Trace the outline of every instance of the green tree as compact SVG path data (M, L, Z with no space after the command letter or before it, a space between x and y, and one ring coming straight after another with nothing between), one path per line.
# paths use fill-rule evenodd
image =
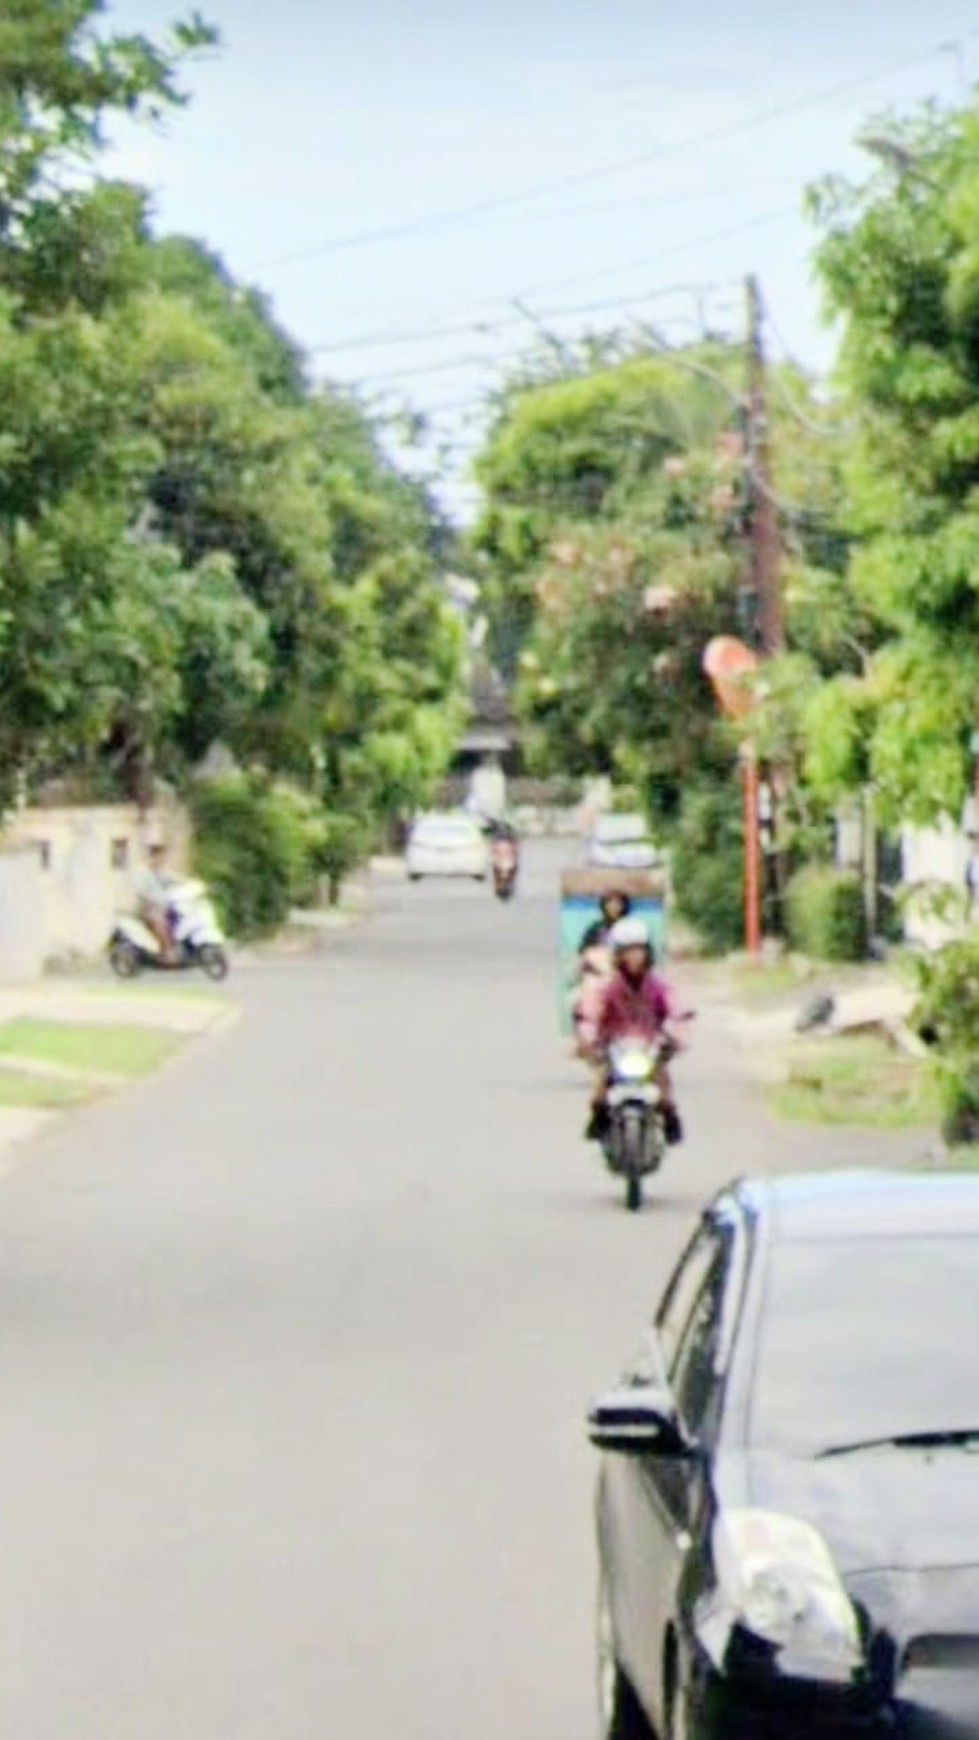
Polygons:
M643 353L591 370L570 358L565 377L527 386L519 375L515 387L502 393L500 411L475 469L484 494L484 509L475 534L476 550L482 555L496 651L505 669L511 671L535 619L535 569L565 528L598 521L613 523L660 474L666 459L712 441L731 422L734 393L723 370L731 370L731 358L714 348L672 359Z
M979 352L975 340L979 295L979 255L974 222L979 211L979 112L972 108L948 115L929 110L891 126L880 166L860 186L833 180L813 192L812 206L823 236L817 260L831 315L842 325L839 377L854 432L847 459L848 510L856 540L850 573L854 597L876 625L875 642L859 680L837 685L830 700L815 701L813 764L832 784L867 775L885 815L926 820L960 809L968 777L970 735L979 712ZM831 758L820 752L817 738L836 702L841 709Z
M143 797L161 772L182 780L216 738L273 777L288 774L332 809L318 846L324 857L367 847L386 816L419 800L445 763L456 715L461 650L440 582L447 532L425 491L399 475L385 456L377 428L351 399L309 386L303 359L260 292L237 284L218 257L184 238L153 239L143 191L91 177L106 123L117 113L154 115L180 100L179 64L214 36L197 18L176 27L165 44L104 30L99 0L13 0L0 23L0 638L0 803L21 779L36 783L55 775Z

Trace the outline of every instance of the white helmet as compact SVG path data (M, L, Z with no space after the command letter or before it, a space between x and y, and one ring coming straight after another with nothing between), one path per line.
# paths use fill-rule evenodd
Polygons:
M609 935L609 945L617 953L636 948L651 949L650 937L645 923L638 917L626 916L616 922Z

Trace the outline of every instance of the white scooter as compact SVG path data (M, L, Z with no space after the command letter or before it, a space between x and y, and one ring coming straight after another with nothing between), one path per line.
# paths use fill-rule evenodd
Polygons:
M109 963L118 977L131 980L145 969L171 970L200 967L211 980L224 980L229 970L226 942L212 901L204 884L197 880L186 880L175 884L169 891L169 907L174 947L173 959L165 959L160 942L143 919L133 914L122 915L117 921L108 945Z

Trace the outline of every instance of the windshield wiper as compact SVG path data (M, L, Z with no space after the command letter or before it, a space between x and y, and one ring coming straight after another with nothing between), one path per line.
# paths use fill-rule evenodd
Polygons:
M912 1450L926 1450L950 1447L965 1447L973 1443L979 1443L979 1426L952 1430L912 1432L904 1434L892 1434L831 1446L818 1452L816 1459L821 1460L887 1447Z

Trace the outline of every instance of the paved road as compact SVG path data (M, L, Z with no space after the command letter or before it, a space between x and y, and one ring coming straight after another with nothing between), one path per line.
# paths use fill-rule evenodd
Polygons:
M580 1423L589 1392L619 1369L695 1207L712 1184L766 1156L764 1129L716 1015L706 1012L684 1083L691 1143L668 1167L649 1213L629 1220L580 1137L583 1082L555 1043L552 1000L553 854L541 849L521 900L504 909L477 888L382 887L377 920L320 956L242 974L243 1021L159 1079L88 1113L32 1147L0 1189L0 1734L21 1740L584 1740L592 1734L590 1462Z

